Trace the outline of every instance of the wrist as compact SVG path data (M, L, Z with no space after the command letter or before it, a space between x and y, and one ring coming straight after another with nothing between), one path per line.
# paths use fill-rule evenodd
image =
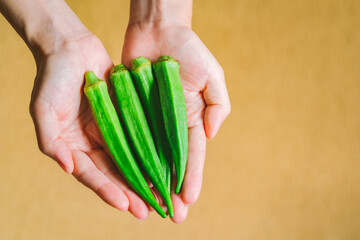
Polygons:
M65 44L70 41L73 41L91 34L67 5L62 1L56 1L52 2L50 1L45 4L40 6L38 17L32 21L27 21L24 28L24 39L36 58L39 56L45 56L57 51Z
M192 10L192 0L181 0L183 1L175 0L132 0L131 3L130 11L129 26L134 25L140 25L153 27L158 28L163 28L168 27L179 26L191 28Z
M37 31L31 32L26 34L26 39L25 41L33 54L36 60L39 58L48 56L54 53L58 52L65 47L67 47L71 42L75 42L81 39L93 35L85 28L68 28L64 31L63 27L65 27L64 25L60 26L56 25L56 23L48 23L44 30L41 28L35 30ZM46 33L42 32L46 30Z

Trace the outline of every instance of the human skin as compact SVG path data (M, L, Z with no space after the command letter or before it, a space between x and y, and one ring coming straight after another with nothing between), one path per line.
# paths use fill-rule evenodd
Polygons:
M34 122L39 147L42 152L56 160L63 169L93 191L108 204L122 211L129 211L139 220L147 217L151 208L128 187L107 154L83 92L84 72L93 70L98 77L106 80L113 63L99 39L84 26L63 0L35 0L31 1L21 0L0 0L0 11L25 41L35 58L37 69L30 105L30 112ZM230 105L225 86L223 71L215 59L199 39L191 30L191 1L134 1L131 4L130 20L126 35L123 53L123 62L128 66L132 59L141 55L153 60L162 55L171 55L181 63L181 77L187 105L189 132L189 158L183 188L180 195L172 194L174 206L173 222L182 222L186 219L188 206L196 201L200 193L205 152L206 137L213 138L222 122L230 111Z
M196 202L199 196L202 184L203 169L205 158L206 137L213 138L224 120L230 112L230 103L225 83L223 70L217 61L191 28L192 0L178 1L162 1L156 0L152 1L132 0L131 4L129 25L126 32L122 55L122 62L129 67L132 59L142 56L154 61L160 56L171 56L180 62L180 74L186 102L188 122L189 146L188 159L185 177L180 195L172 194L173 201L178 207L174 209L175 213L181 207L184 211L175 215L173 220L179 222L183 220L188 206Z

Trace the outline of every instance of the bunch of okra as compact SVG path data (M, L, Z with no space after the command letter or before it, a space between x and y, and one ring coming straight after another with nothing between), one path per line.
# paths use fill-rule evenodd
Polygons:
M92 72L85 73L85 84L84 91L89 103L99 130L113 161L127 182L138 195L152 206L163 218L166 214L157 202L149 187L143 174L140 169L144 170L146 175L160 194L167 206L169 215L173 217L173 208L170 194L172 169L174 165L177 180L175 193L179 193L183 182L188 152L188 135L186 109L184 94L179 75L179 63L170 56L162 56L154 63L143 57L136 58L132 62L130 71L122 64L113 67L110 73L110 90L115 93L115 107L111 99L106 82L100 79Z

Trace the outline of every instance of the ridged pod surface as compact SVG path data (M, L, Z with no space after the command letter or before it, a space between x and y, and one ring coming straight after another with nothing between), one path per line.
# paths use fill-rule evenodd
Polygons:
M172 164L170 151L169 146L166 135L163 117L162 115L160 101L158 86L155 80L152 72L151 61L143 57L138 57L132 61L131 68L131 75L136 85L141 102L150 127L160 160L162 165L166 183L168 189L170 192L171 184Z
M128 183L138 195L152 206L161 216L165 218L166 214L157 202L141 172L139 167L132 153L129 145L127 141L122 127L115 109L109 95L107 85L103 80L97 78L93 72L87 72L85 75L86 83L84 88L84 92L87 97L89 103L98 128L112 158L117 167Z
M130 143L132 144L136 156L143 167L149 178L162 197L167 206L170 217L173 217L173 207L170 195L165 182L165 177L162 170L162 166L156 150L155 144L152 137L151 132L138 96L129 71L127 70L125 66L121 64L121 65L114 66L110 73L110 81L114 89L118 107L119 114Z
M188 153L188 137L187 118L185 98L179 75L179 63L171 57L167 56L162 56L153 64L153 68L159 88L160 99L167 137L170 146L173 163L174 163L177 177L177 182L175 190L175 193L180 193L184 178Z

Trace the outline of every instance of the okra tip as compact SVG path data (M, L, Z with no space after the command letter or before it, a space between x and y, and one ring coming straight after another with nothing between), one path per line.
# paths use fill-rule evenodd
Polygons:
M154 204L156 205L152 205L152 206L155 210L162 218L166 218L167 216L167 215L163 209L161 208L159 204Z
M110 74L111 75L115 73L127 70L126 66L122 64L120 64L115 66L111 69Z
M179 194L181 190L182 186L182 181L180 182L178 182L175 189L175 194Z
M90 86L98 82L99 81L101 80L99 79L98 79L94 72L90 71L88 72L86 72L85 75L85 87Z
M142 56L141 56L137 58L132 61L131 66L131 71L134 71L139 68L145 66L151 66L151 61L148 59Z

